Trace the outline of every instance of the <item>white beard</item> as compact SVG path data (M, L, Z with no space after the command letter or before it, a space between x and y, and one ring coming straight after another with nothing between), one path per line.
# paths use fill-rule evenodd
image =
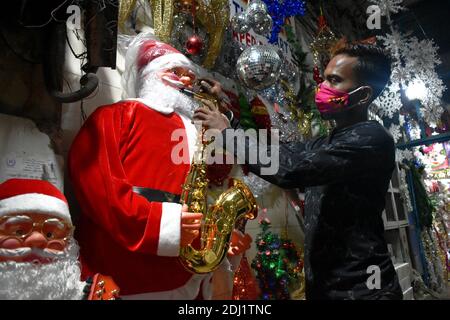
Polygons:
M64 254L56 260L46 264L21 263L10 261L0 263L0 300L80 300L83 296L83 290L85 283L80 281L81 271L79 263L77 259L79 247L74 240L69 245Z
M164 84L155 71L144 76L144 79L141 79L139 94L139 100L140 100L149 107L164 114L169 114L173 112L183 115L192 120L194 112L200 105L197 101L176 89L168 85Z

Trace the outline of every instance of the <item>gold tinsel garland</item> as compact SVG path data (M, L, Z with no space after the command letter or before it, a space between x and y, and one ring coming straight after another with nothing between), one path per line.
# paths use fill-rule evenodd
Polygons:
M229 22L229 5L228 0L211 0L209 1L201 0L196 1L198 7L195 16L205 29L209 36L209 43L205 60L202 65L207 68L212 68L220 52L223 40L225 29ZM149 0L152 11L153 26L155 34L161 41L169 43L173 25L173 19L175 11L175 4L176 0ZM136 5L136 0L120 0L119 15L119 29L123 30L125 23L132 13Z
M311 126L313 115L311 112L305 112L302 108L297 107L296 102L296 96L292 87L287 81L281 79L281 85L284 91L287 106L291 114L292 119L296 121L299 130L303 137L307 138L311 137Z

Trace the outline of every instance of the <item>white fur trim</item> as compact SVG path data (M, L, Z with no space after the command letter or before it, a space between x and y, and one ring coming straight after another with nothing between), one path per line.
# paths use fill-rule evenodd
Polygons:
M181 220L181 204L164 202L162 204L162 212L160 226L159 241L158 246L157 255L161 256L165 256L174 257L179 256L180 246Z
M165 69L169 69L175 67L185 67L193 71L197 76L200 72L199 68L190 60L180 53L168 53L155 59L148 64L140 70L141 75L144 76L149 73L158 71L162 71Z
M127 300L194 300L198 295L201 288L202 290L203 299L207 300L211 298L212 294L212 287L210 281L212 277L212 272L206 275L202 275L198 274L194 275L182 286L172 290L155 292L144 293L133 295L120 296L122 299Z
M192 161L194 153L196 146L196 142L198 138L198 131L194 124L192 124L191 119L183 115L179 114L178 114L182 120L186 131L186 135L188 140L189 155L190 163L192 163Z
M33 213L50 214L63 219L71 224L71 218L68 206L65 202L55 197L37 193L30 193L11 197L6 199L0 200L0 217L8 214L25 213Z

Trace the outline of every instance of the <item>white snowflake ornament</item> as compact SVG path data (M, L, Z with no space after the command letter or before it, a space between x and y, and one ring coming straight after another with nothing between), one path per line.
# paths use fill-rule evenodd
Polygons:
M370 0L370 2L378 6L379 6L381 13L382 16L386 16L391 13L397 13L401 11L406 9L401 5L403 1L404 0Z
M398 143L402 137L402 134L400 125L392 124L389 129L389 131L393 137L396 144L397 143Z
M383 93L373 102L378 106L379 115L382 117L386 117L391 118L399 111L402 106L401 98L399 90L399 86L398 83L393 83L384 89Z

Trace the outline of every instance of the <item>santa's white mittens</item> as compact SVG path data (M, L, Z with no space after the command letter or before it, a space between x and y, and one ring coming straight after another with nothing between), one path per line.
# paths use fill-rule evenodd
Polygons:
M16 179L10 179L0 184L0 217L11 214L26 213L48 214L65 220L67 223L72 224L71 218L67 201L64 195L53 185L49 181L30 179Z

